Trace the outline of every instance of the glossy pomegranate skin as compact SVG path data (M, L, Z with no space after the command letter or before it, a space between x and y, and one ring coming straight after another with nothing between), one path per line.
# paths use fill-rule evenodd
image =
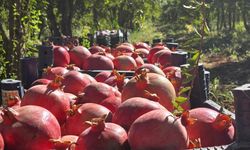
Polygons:
M87 85L93 82L96 82L96 80L91 76L87 74L78 72L79 71L70 71L64 75L63 78L64 78L62 82L62 83L64 87L64 92L71 93L75 95L77 95L81 93Z
M139 97L134 97L127 100L120 105L113 116L112 122L118 124L123 127L126 131L128 131L131 125L137 118L146 113L153 110L160 109L166 109L157 102L154 102L149 100L145 98Z
M123 88L122 93L122 101L125 101L130 98L135 97L141 97L148 98L147 95L146 96L145 91L147 91L152 94L156 94L159 98L158 102L171 112L174 110L172 102L175 99L176 95L175 90L171 82L166 78L161 75L154 73L147 73L145 81L144 79L140 80L137 80L137 77L135 77L131 78ZM151 101L152 99L149 98Z
M143 69L147 69L148 72L155 73L159 74L165 77L165 74L162 70L162 69L155 65L148 63L146 63L141 66L137 68L135 72L138 73Z
M135 120L133 124L131 126L128 133L128 140L132 150L151 150L153 149L156 150L183 150L187 148L189 142L187 132L185 128L181 123L180 119L178 119L171 114L170 112L166 110L158 109L159 110L154 110L144 114Z
M125 147L127 139L127 134L125 130L123 128L116 124L112 123L105 123L104 127L101 129L96 129L92 127L87 128L87 129L80 134L76 145L76 149L74 150L80 150L84 149L89 150L126 150Z
M116 96L111 96L103 100L100 104L101 105L107 108L113 113L115 113L120 105L121 105L121 98Z
M105 52L105 49L99 46L95 45L91 47L90 46L89 50L91 54L97 53L100 52Z
M51 149L53 145L52 144L49 140L51 139L55 139L60 138L61 134L59 123L52 113L51 114L48 110L38 106L28 105L30 106L26 106L20 107L21 108L15 110L16 112L14 116L15 119L13 120L7 117L5 118L4 122L1 123L1 132L3 136L5 144L5 149L22 150L29 149L40 150L41 148L46 149Z
M36 85L27 90L23 97L21 102L21 106L33 105L40 106L49 110L57 119L60 124L62 124L65 122L66 118L66 111L70 109L70 100L61 89L57 88L51 88L50 85Z
M111 59L106 56L95 54L91 54L93 55L89 56L87 60L83 62L82 67L82 69L87 70L112 70L114 69L114 65Z
M67 73L69 70L68 70L64 67L48 67L47 70L46 68L42 74L42 78L50 80L54 80L55 79L57 75L61 76Z
M133 57L124 55L123 55L116 57L113 61L115 69L120 70L128 70L126 71L131 70L135 70L135 69L137 66L136 62Z
M147 59L149 63L152 63L152 59L154 54L159 51L164 49L168 50L169 49L164 46L156 46L152 48L151 48L147 57Z
M52 81L48 79L44 79L40 78L42 79L38 79L33 82L32 81L31 87L37 85L45 85L50 83Z
M2 136L2 134L0 134L0 150L4 150L4 140Z
M64 47L58 46L54 46L53 49L54 57L54 61L53 66L57 66L66 67L70 62L70 56L68 52Z
M221 131L219 131L214 128L213 125L212 125L216 118L219 113L219 112L216 111L208 108L201 108L203 107L199 108L191 109L189 112L190 117L198 120L192 125L190 125L186 127L190 140L194 140L200 138L202 147L208 147L215 146L226 145L232 143L234 140L235 132L235 128L232 124L228 129Z
M150 48L150 46L146 43L142 42L138 42L134 44L134 47L137 49L141 48L149 50Z
M64 123L65 133L63 134L68 135L80 135L85 129L89 127L89 125L84 122L92 119L93 118L97 118L101 117L105 115L108 115L105 121L110 122L111 122L112 118L112 113L105 107L98 104L90 103L84 103L86 104L82 104L78 109L73 112L73 114L68 117L65 124Z
M103 82L109 78L111 75L112 77L112 72L110 71L103 71L99 73L95 76L96 81L99 82Z
M81 46L77 46L75 47L69 51L70 57L70 62L71 64L75 64L77 67L81 68L83 63L91 54L89 50L85 47Z

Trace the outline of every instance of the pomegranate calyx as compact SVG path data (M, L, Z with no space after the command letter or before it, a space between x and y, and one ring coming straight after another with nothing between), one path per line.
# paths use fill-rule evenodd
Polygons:
M5 107L7 108L3 108L2 111L1 115L3 119L3 122L6 124L10 125L17 121L17 118L16 118L19 114L17 111L10 107Z
M66 112L68 116L74 116L78 109L82 104L76 104L78 105L74 104L71 103L71 107L70 105L71 109L67 110Z
M203 147L201 145L201 140L199 137L198 139L190 140L189 139L189 144L188 149L199 148Z
M85 123L91 126L92 130L97 131L103 131L105 127L105 121L108 115L106 114L101 117L99 118L93 118L89 121L85 121Z
M160 100L159 96L155 93L151 93L147 90L144 90L144 94L145 98L152 100L156 102L159 102Z
M213 128L214 128L219 131L223 131L228 129L232 124L232 119L229 115L221 114L222 113L218 114L216 118L212 124Z
M182 125L186 127L187 126L188 126L192 125L196 123L197 119L195 118L190 117L190 115L189 111L186 111L182 113L181 117L181 121Z
M52 68L53 67L49 66L48 67L43 69L43 71L45 74L52 73Z
M76 144L76 142L68 141L63 141L60 139L51 139L48 141L52 142L55 147L62 147L69 148L74 144Z
M56 75L55 79L51 82L48 84L48 86L54 89L59 89L57 88L61 87L62 83L62 81L64 78L62 76L58 75Z
M73 64L69 64L69 66L68 64L66 68L69 70L74 70L74 67L77 65Z
M149 71L145 68L141 69L135 76L135 80L138 82L136 82L136 86L140 89L145 89L148 83L148 79L147 74Z

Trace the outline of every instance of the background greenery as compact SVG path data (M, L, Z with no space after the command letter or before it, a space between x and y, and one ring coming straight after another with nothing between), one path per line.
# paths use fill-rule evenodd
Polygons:
M227 58L226 62L239 63L238 67L245 66L245 69L233 69L235 66L215 65L207 68L211 71L212 79L212 92L216 92L221 88L228 87L232 88L236 86L250 81L250 74L247 70L249 65L250 33L250 0L40 0L1 0L0 7L0 79L9 78L20 78L19 61L21 57L36 55L37 50L35 46L41 44L41 41L50 36L59 36L63 35L76 36L87 38L87 33L93 33L98 30L113 29L122 29L130 32L129 38L130 42L145 41L151 41L155 38L159 38L163 39L173 37L180 45L182 49L200 48L200 42L202 30L201 25L205 18L205 23L204 41L202 47L203 55L201 61L205 64L213 63L214 59L210 59L216 57L218 63ZM230 94L225 94L224 97L217 94L217 99L231 99ZM201 14L201 4L205 1L206 6ZM230 70L229 75L220 70L225 69ZM238 78L237 74L244 74ZM232 72L236 73L230 76Z

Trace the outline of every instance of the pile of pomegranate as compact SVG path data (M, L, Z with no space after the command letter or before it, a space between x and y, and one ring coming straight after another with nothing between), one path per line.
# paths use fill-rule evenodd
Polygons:
M176 98L181 87L181 83L180 68L172 66L172 51L162 44L151 47L145 43L140 42L133 44L127 43L123 43L112 49L107 47L93 46L88 49L82 46L54 46L54 66L44 69L41 79L36 80L26 92L23 98L11 97L6 101L7 106L1 108L0 125L0 149L31 150L47 150L51 149L62 150L181 150L230 144L234 141L235 135L235 128L230 117L214 110L207 108L197 108L191 109L189 100L181 105L184 110L182 114L175 114L173 102ZM119 70L130 71L135 71L133 78L128 78L123 74L119 73ZM82 72L79 70L104 70L94 76Z

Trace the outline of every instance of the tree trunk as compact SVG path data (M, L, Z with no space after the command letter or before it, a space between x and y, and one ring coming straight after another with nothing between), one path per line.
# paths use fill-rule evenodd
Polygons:
M52 33L53 36L61 36L60 30L59 30L57 21L56 20L55 13L54 15L53 9L54 7L53 0L48 0L47 16L48 19L50 23L49 22L50 29Z
M72 25L73 9L73 2L75 1L71 0L61 0L63 1L59 4L61 4L61 8L60 8L62 16L61 27L63 35L72 36Z
M250 33L250 27L249 18L248 11L247 7L249 3L247 0L244 0L242 14L242 16L245 28L248 33Z

